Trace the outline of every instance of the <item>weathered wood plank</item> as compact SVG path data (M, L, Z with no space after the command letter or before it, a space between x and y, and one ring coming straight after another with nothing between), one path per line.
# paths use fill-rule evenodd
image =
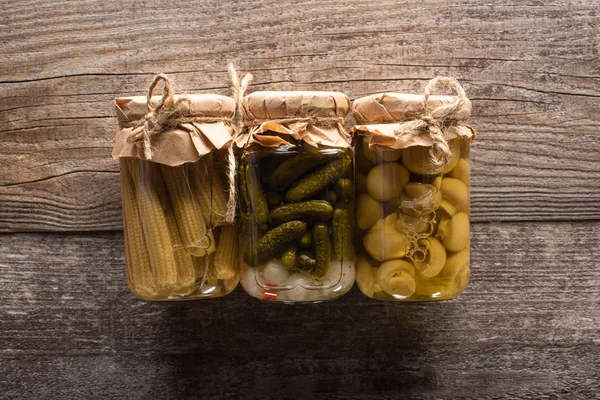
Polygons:
M154 72L170 72L180 90L227 93L225 63L231 59L257 76L252 89L309 89L342 90L353 98L387 89L421 91L427 79L441 73L455 76L462 81L475 105L473 122L481 134L473 152L473 219L477 221L600 219L600 146L596 137L600 112L599 9L597 1L566 2L510 1L495 3L476 2L451 4L438 0L423 2L355 1L350 5L340 1L276 2L265 0L249 4L230 1L206 2L200 8L178 0L162 5L123 4L105 0L69 2L69 13L62 2L47 3L27 0L2 11L0 81L0 231L52 231L120 229L117 165L109 157L115 128L111 100L118 95L142 94ZM278 23L273 25L273 9L277 9Z
M182 303L146 303L132 298L124 283L122 233L87 234L18 234L0 235L0 393L9 398L123 398L186 398L194 395L209 398L388 398L470 398L487 399L594 398L600 389L600 317L599 222L473 224L472 256L473 282L458 300L426 304L397 304L377 302L363 297L356 288L338 301L309 306L290 306L260 303L239 289L226 298Z

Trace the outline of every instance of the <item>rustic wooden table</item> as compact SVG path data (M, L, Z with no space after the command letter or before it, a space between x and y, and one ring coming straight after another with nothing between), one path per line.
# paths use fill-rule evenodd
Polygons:
M0 10L0 195L0 302L0 398L162 398L484 398L599 398L600 385L600 61L600 3L596 1L353 1L284 1L126 2L89 0L73 2L22 1ZM228 93L225 67L228 60L256 75L251 90L336 89L354 98L374 92L394 90L420 92L429 78L443 73L460 79L474 105L473 124L480 134L472 150L472 283L458 300L428 304L393 304L368 300L356 288L339 301L309 306L262 304L238 290L224 299L159 305L136 300L127 290L124 278L118 167L109 156L116 127L111 101L116 96L143 94L154 73L162 71L171 75L180 91Z

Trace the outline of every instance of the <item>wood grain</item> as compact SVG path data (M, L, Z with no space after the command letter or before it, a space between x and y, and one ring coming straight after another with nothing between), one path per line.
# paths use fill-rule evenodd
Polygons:
M473 217L474 221L593 220L600 218L600 148L597 131L600 112L599 3L595 1L553 1L454 2L450 7L446 1L307 1L282 3L271 0L253 2L209 1L198 4L180 1L149 5L136 1L125 4L105 0L69 2L44 2L38 0L21 2L0 12L2 47L0 74L0 231L68 231L121 229L117 165L109 156L116 125L111 104L113 97L144 93L153 74L162 70L172 76L181 92L215 92L227 95L225 65L230 60L256 75L252 89L299 90L307 89L340 90L354 98L371 93L390 90L420 91L430 77L443 73L460 78L474 104L473 123L481 134L473 148ZM277 24L273 20L273 10L277 11Z
M336 302L303 306L260 303L238 289L222 299L175 303L149 303L136 300L125 286L121 232L89 234L18 234L0 235L0 397L11 398L216 398L296 398L335 399L462 398L495 399L596 398L600 387L600 271L598 267L600 222L568 222L560 223L494 223L473 225L472 266L474 278L461 298L448 302L408 304L378 302L364 297L356 288Z

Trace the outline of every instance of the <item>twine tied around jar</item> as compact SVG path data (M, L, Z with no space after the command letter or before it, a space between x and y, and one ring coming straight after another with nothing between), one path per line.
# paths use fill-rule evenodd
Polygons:
M234 147L235 140L242 134L244 127L244 119L245 111L242 104L245 92L253 78L252 74L248 73L240 80L236 70L233 64L229 62L228 68L230 83L236 105L237 112L234 118L233 125L233 140L231 144L228 148L228 154L227 163L228 169L227 173L229 182L229 197L227 205L227 209L226 220L233 223L235 218L237 193L236 182L236 172L237 168Z
M271 123L285 125L290 125L290 129L295 130L291 127L295 124L302 124L322 127L323 128L333 128L345 123L346 119L345 117L329 117L308 116L304 117L294 117L278 119L253 119L247 122L246 125L252 127L256 127L266 123Z
M426 131L432 141L432 145L430 151L431 162L437 167L442 168L450 162L452 158L452 153L448 144L443 135L443 129L451 125L459 125L462 123L452 118L453 114L462 107L466 100L466 95L464 90L458 81L454 78L442 76L439 76L430 80L426 86L423 93L423 112L419 118L401 124L395 129L394 133L396 137L418 131ZM452 88L458 95L453 103L442 105L431 110L428 103L431 91L439 84Z

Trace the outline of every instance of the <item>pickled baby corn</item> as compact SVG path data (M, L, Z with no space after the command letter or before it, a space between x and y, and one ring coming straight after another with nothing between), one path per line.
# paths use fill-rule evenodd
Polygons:
M181 295L190 294L195 289L191 287L195 281L195 270L192 258L185 249L185 247L182 242L181 236L171 203L168 198L162 203L166 205L166 209L165 216L167 220L167 224L172 245L172 250L175 258L177 269L177 281L176 288L177 292L174 294Z
M161 203L161 198L166 199L166 194L164 184L160 178L160 172L157 165L149 162L135 160L130 165L132 180L137 190L137 200L139 207L139 215L147 249L151 267L156 284L160 288L167 288L177 284L178 278L177 267L167 218Z
M230 279L236 276L238 269L238 239L237 230L234 225L223 225L220 229L213 267L214 274L217 279L226 280Z
M137 162L130 158L120 158L121 174L121 189L123 209L123 217L125 244L126 267L127 269L127 282L133 293L142 298L154 298L158 294L155 288L155 283L149 258L144 239L141 221L139 216L135 189L130 171L132 163Z
M208 232L207 226L201 213L201 209L189 183L187 174L184 166L171 167L165 165L161 165L160 170L167 189L172 206L175 222L181 238L181 243L186 252L195 256L205 256L211 244L207 242L212 241L207 238Z
M216 169L211 156L206 156L194 163L188 164L188 172L192 190L196 196L198 202L204 219L206 223L213 227L221 225L225 223L225 216L227 212L227 200L225 188L218 171Z

